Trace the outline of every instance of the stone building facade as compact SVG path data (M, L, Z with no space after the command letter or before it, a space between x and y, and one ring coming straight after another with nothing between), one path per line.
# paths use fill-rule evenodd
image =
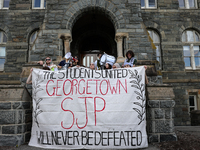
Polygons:
M41 0L39 4L37 0L10 0L9 5L4 7L4 0L1 0L0 11L0 49L0 84L4 86L0 89L5 89L5 85L14 89L22 84L23 80L20 75L23 73L23 67L44 59L47 55L51 57L55 63L59 62L66 52L72 51L73 56L78 56L82 64L87 65L89 61L85 62L86 56L92 61L96 58L92 58L96 54L96 50L101 50L116 57L118 62L121 63L125 60L125 53L129 50L133 50L138 61L138 65L146 64L149 66L155 65L158 77L149 77L150 84L161 83L168 84L173 87L173 91L175 95L174 118L175 125L190 125L190 110L196 109L200 109L200 54L199 50L200 40L200 20L199 16L200 12L200 0L169 0L171 1L157 0L152 1L146 0L49 0ZM3 111L8 106L10 110L17 108L13 102L8 104L2 99L0 107ZM28 109L25 114L25 117L30 109L30 105L24 105L19 109Z

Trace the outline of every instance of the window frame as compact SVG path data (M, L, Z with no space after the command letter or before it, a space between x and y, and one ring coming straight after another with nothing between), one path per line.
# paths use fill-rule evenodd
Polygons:
M200 66L196 66L195 62L194 47L195 46L199 46L199 51L200 49L200 35L196 30L192 29L188 29L186 30L182 33L182 37L181 37L183 45L181 46L185 47L183 46L189 46L190 48L190 56L185 56L184 54L184 47L183 49L183 60L185 64L184 58L189 57L190 57L190 62L191 66L190 67L186 67L185 65L185 69L191 69L193 70L200 69ZM187 31L192 31L193 33L193 35L194 41L188 41L187 35ZM199 41L196 41L195 34L197 34ZM183 41L183 38L185 32L186 37L185 35L185 40L187 41Z
M149 7L149 0L144 0L144 2L145 6L143 8L141 5L141 9L157 9L157 0L155 0L155 7Z
M35 0L32 0L32 9L46 9L47 4L44 8L44 2L47 0L41 0L40 5L40 7L34 7Z
M0 29L1 38L2 36L0 43L0 47L5 47L5 56L0 56L0 59L5 59L6 62L6 46L7 40L7 36L4 31L1 31ZM6 38L6 42L3 42L4 34ZM4 66L2 70L0 67L0 71L4 71ZM5 64L5 63L4 62L4 64Z
M192 96L194 97L194 106L190 106L190 98L189 101L189 110L188 108L189 112L191 112L190 109L190 108L194 108L194 110L197 110L197 95L189 94L189 97Z
M0 9L9 9L9 7L3 7L4 3L4 0L0 0ZM10 1L9 2L10 4Z
M179 9L198 9L198 5L197 0L194 0L195 7L190 7L189 4L189 0L183 0L184 2L184 7L180 7L180 6L179 4Z
M153 29L149 28L151 29L147 29L147 33L148 32L150 37L152 38L150 34L149 31L153 32L153 39L152 39L154 44L156 47L156 48L159 47L159 50L160 56L158 56L157 55L156 53L156 59L157 61L157 57L160 57L159 58L160 62L159 60L159 69L162 70L162 58L161 45L161 38L157 31ZM155 39L154 35L155 33L159 41L155 42L154 43Z

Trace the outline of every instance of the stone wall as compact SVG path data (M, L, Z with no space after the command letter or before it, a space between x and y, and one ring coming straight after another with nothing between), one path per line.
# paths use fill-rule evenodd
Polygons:
M165 85L159 84L161 85L148 86L147 89L147 128L148 138L149 142L157 142L172 141L176 141L177 137L174 130L174 109L175 103L174 99L175 97L173 92L173 88L167 85Z
M18 146L24 143L29 141L30 137L30 133L32 124L32 101L31 97L27 91L23 86L19 85L13 86L8 86L4 85L0 86L0 138L0 146Z

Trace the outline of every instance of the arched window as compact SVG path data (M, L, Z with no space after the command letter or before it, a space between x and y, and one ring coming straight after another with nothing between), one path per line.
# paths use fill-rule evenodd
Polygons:
M46 5L46 0L32 0L32 9L45 9Z
M149 9L153 8L153 9L157 8L157 0L141 0L141 8L145 9Z
M187 30L185 31L184 31L182 35L183 49L184 60L186 69L193 69L200 68L200 47L199 49L200 42L199 37L200 39L199 33L194 30Z
M151 29L148 29L148 32L150 36L153 41L153 42L156 47L156 58L159 63L159 69L162 69L162 65L161 54L161 50L160 41L160 37L157 32Z
M4 70L4 66L6 54L6 46L7 38L4 32L0 31L0 71L3 71Z
M197 1L195 0L179 0L179 7L182 8L189 9L193 8L197 8Z
M0 9L8 9L9 8L9 4L10 0L0 0Z
M35 31L31 34L29 41L29 43L31 46L34 42L37 36L38 32L38 31L39 30Z

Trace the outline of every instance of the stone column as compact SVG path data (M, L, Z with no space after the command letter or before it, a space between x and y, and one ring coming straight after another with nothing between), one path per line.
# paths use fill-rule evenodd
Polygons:
M115 37L115 39L117 43L117 52L118 54L117 63L123 63L125 59L123 56L123 39L124 37L128 37L128 33L117 33Z
M154 85L148 85L147 90L148 95L147 98L147 125L148 139L150 143L153 142L162 142L173 141L177 141L177 137L174 128L174 118L173 120L174 114L174 110L175 102L174 100L175 96L173 91L173 87L171 87L168 85L161 84L157 85L156 84Z
M64 41L65 50L65 54L68 52L70 52L70 44L72 40L71 36L65 36Z

